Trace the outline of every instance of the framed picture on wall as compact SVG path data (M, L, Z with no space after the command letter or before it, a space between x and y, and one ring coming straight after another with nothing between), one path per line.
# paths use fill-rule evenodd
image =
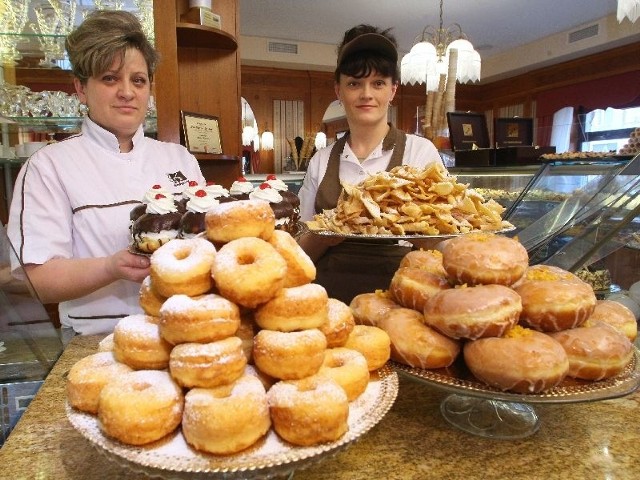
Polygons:
M182 126L185 144L186 148L192 153L199 153L222 154L222 148L219 121L218 117L191 112L181 111Z

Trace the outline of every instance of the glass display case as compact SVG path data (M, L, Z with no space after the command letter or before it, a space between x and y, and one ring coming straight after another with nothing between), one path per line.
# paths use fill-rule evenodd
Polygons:
M0 446L2 444L39 388L63 349L58 330L53 324L46 310L31 287L19 264L18 260L6 234L5 226L0 227L0 403L1 407L0 424Z

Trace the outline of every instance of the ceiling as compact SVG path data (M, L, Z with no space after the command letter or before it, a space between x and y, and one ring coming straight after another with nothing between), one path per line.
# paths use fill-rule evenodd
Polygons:
M240 0L240 34L245 37L261 37L297 42L307 42L335 46L340 42L345 31L356 24L367 23L385 28L392 27L398 42L401 55L409 51L426 25L438 26L440 4L439 0L323 0L319 1L297 0ZM594 21L612 15L615 21L617 0L446 0L443 6L443 27L458 23L480 54L484 63L492 57L502 56L518 47L561 32L566 32ZM626 18L627 27L638 34L634 41L640 39L640 20L634 25ZM607 43L606 33L600 41Z

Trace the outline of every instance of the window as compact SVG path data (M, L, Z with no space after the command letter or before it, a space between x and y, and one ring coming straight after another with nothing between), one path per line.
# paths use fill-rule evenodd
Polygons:
M599 109L590 112L585 115L578 115L578 121L580 122L581 142L581 151L607 152L618 152L628 143L632 133L636 127L640 127L640 107L622 109L607 108L606 110Z

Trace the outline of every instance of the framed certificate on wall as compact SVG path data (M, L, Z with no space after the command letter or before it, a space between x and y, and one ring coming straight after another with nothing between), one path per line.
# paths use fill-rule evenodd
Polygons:
M190 112L181 111L182 123L185 145L188 150L192 153L201 153L222 154L222 148L219 123L218 117Z

